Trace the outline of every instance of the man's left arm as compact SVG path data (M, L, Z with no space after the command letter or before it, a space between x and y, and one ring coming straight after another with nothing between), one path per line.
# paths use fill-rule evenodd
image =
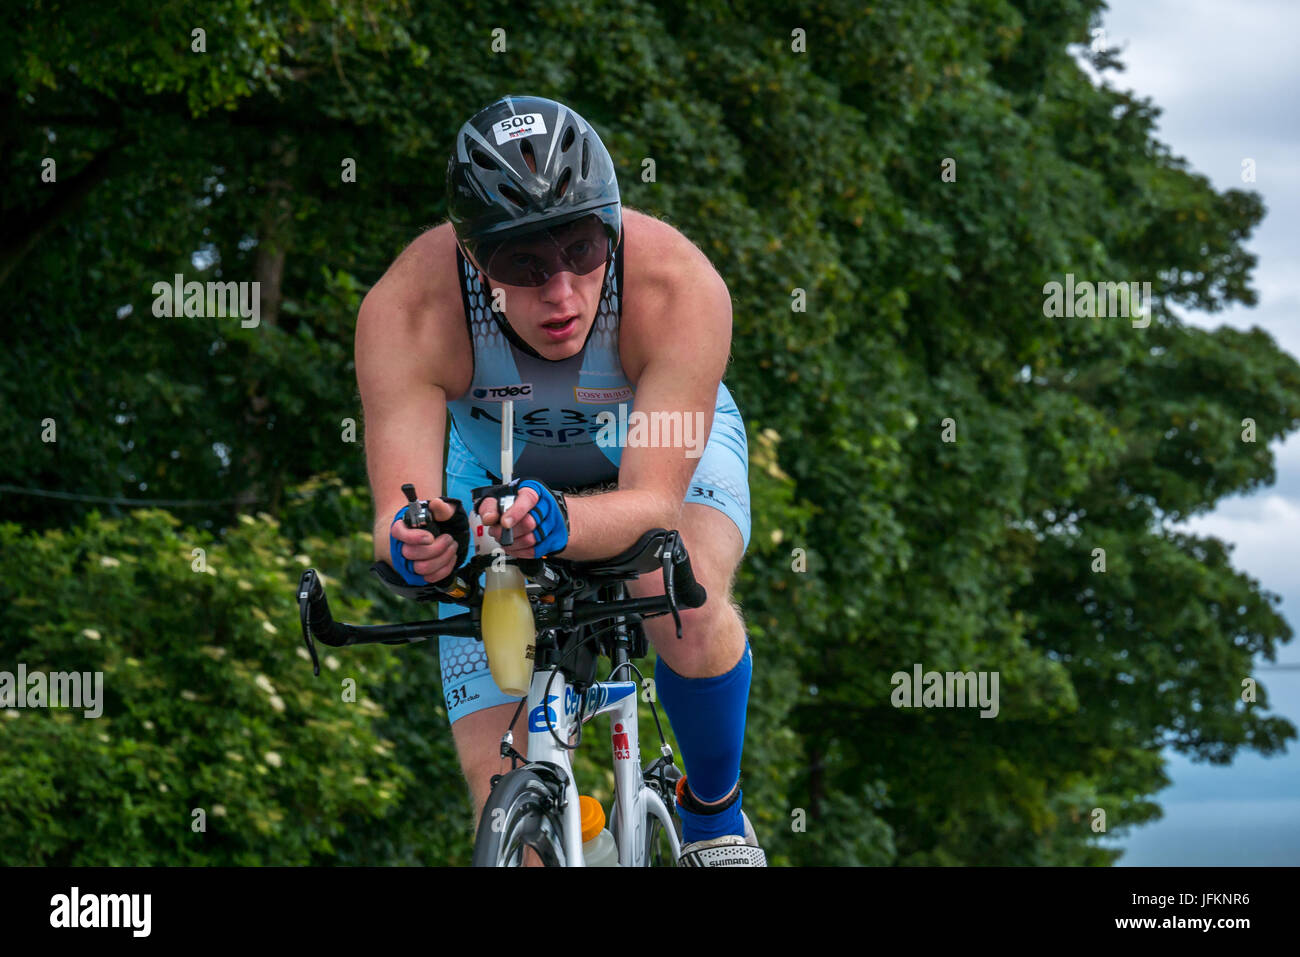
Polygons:
M693 265L689 276L680 278L652 311L653 319L641 325L640 355L648 356L635 386L634 413L644 413L646 444L636 443L632 416L628 416L628 441L621 453L618 490L597 495L567 497L571 540L560 556L566 559L585 560L615 556L633 545L648 528L675 528L690 483L711 431L718 390L730 353L732 318L730 295L724 282L696 249L702 265ZM536 493L525 488L505 517L531 527L527 513L536 501ZM528 540L527 532L521 529L520 538ZM531 548L520 553L531 556Z

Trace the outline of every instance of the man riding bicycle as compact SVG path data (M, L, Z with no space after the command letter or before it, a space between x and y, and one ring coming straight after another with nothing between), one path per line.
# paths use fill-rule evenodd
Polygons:
M651 527L677 528L709 600L700 608L681 611L681 641L668 618L649 619L644 627L657 652L654 690L675 732L686 772L678 787L683 866L765 864L743 807L739 777L752 657L743 622L729 592L750 535L746 434L741 416L721 379L730 353L731 307L727 287L703 254L673 227L621 205L613 161L592 126L563 104L535 96L506 96L478 112L458 130L447 173L450 222L427 231L408 246L364 299L357 322L356 365L364 411L368 471L376 506L375 553L412 584L444 583L470 553L461 503L471 504L490 533L513 529L508 557L606 558L628 549ZM444 696L460 761L480 817L500 761L498 743L519 702L496 688L480 641L442 636L440 646ZM425 490L444 486L447 498L430 500L434 518L455 530L441 536L404 526L403 482ZM503 400L515 402L514 482L502 487L499 467ZM661 595L663 583L636 580L627 587L633 598ZM630 427L641 422L681 424L668 435ZM515 502L502 515L498 499L512 494ZM446 603L440 618L464 611ZM526 734L514 746L526 756Z

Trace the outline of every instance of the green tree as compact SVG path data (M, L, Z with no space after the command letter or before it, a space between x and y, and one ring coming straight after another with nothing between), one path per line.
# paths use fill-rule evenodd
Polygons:
M1300 421L1300 367L1261 331L1198 330L1178 310L1255 303L1244 242L1264 212L1257 194L1214 188L1155 138L1156 108L1080 68L1074 44L1087 44L1101 0L954 0L946 3L824 1L799 11L765 3L445 4L222 0L195 15L183 4L11 4L0 37L5 80L0 283L16 312L0 358L0 517L13 522L0 668L17 654L79 661L77 630L119 607L107 592L77 603L79 619L43 631L49 603L23 603L76 589L77 575L107 575L86 556L131 553L127 535L176 549L120 499L175 499L185 538L235 550L257 529L262 553L251 564L277 579L226 597L225 611L256 629L259 606L281 632L261 653L301 669L292 647L292 577L273 558L305 553L376 619L414 617L366 576L370 518L352 362L352 324L362 295L406 243L442 217L445 155L456 126L475 108L512 89L566 100L598 125L617 163L625 202L676 224L706 252L730 287L736 323L728 381L749 426L755 533L736 586L756 655L745 759L746 803L774 863L1106 864L1091 821L1105 810L1110 833L1152 819L1164 784L1161 749L1227 762L1243 748L1276 753L1296 732L1259 702L1239 699L1255 656L1270 657L1292 635L1267 593L1234 569L1221 542L1173 532L1168 524L1273 480L1272 442ZM383 712L338 728L372 785L297 779L281 799L328 813L341 824L258 846L259 860L465 861L470 833L430 649L337 654L370 668L369 693ZM193 681L195 647L223 647L204 597L223 580L138 555L170 577L149 679L177 694ZM261 323L153 316L153 285L176 275L261 282ZM893 674L924 669L998 672L1002 706L996 719L969 710L899 710L890 704ZM1044 284L1151 281L1154 301L1148 326L1122 319L1052 318L1044 310ZM86 834L112 825L113 813L69 823L61 780L29 748L2 773L29 776L48 812L38 823L0 803L0 831ZM0 722L62 736L92 765L95 738L52 715ZM171 738L158 757L190 769L192 736ZM391 753L369 771L357 742L392 740ZM291 734L286 714L265 714L266 743ZM102 510L120 526L82 518L88 495L108 499ZM235 520L262 508L281 525ZM180 703L176 728L202 726ZM34 550L44 574L19 574ZM290 680L258 658L276 689ZM97 791L105 799L124 791L115 777ZM56 162L56 183L41 181L44 159ZM1109 75L1115 60L1098 53L1093 64ZM195 860L156 849L147 860ZM194 52L195 29L206 30L206 52ZM126 721L126 698L105 719Z

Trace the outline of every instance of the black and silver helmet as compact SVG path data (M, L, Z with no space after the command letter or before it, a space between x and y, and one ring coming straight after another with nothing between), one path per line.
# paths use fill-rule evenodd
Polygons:
M495 243L543 226L553 226L593 214L599 217L614 249L621 234L621 204L613 161L593 127L578 114L555 100L532 96L506 95L482 109L459 128L447 171L449 217L463 250L478 265L477 249L485 241Z

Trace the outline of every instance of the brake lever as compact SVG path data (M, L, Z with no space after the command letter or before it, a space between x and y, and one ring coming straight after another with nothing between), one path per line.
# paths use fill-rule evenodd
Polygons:
M678 612L674 586L674 567L673 557L677 548L679 533L675 529L668 532L662 548L661 559L665 592L674 621L677 639L682 640L682 632L680 616Z
M435 519L428 500L418 499L414 484L406 483L401 488L408 501L407 510L402 519L403 523L409 528L427 530L436 537L446 533L446 529ZM447 577L433 584L457 600L469 593L469 586L455 568ZM455 506L459 511L460 505L456 502Z
M311 656L314 670L314 676L318 677L320 673L319 660L310 629L308 604L312 588L319 583L314 569L308 568L300 579L299 594L300 621L304 640Z

